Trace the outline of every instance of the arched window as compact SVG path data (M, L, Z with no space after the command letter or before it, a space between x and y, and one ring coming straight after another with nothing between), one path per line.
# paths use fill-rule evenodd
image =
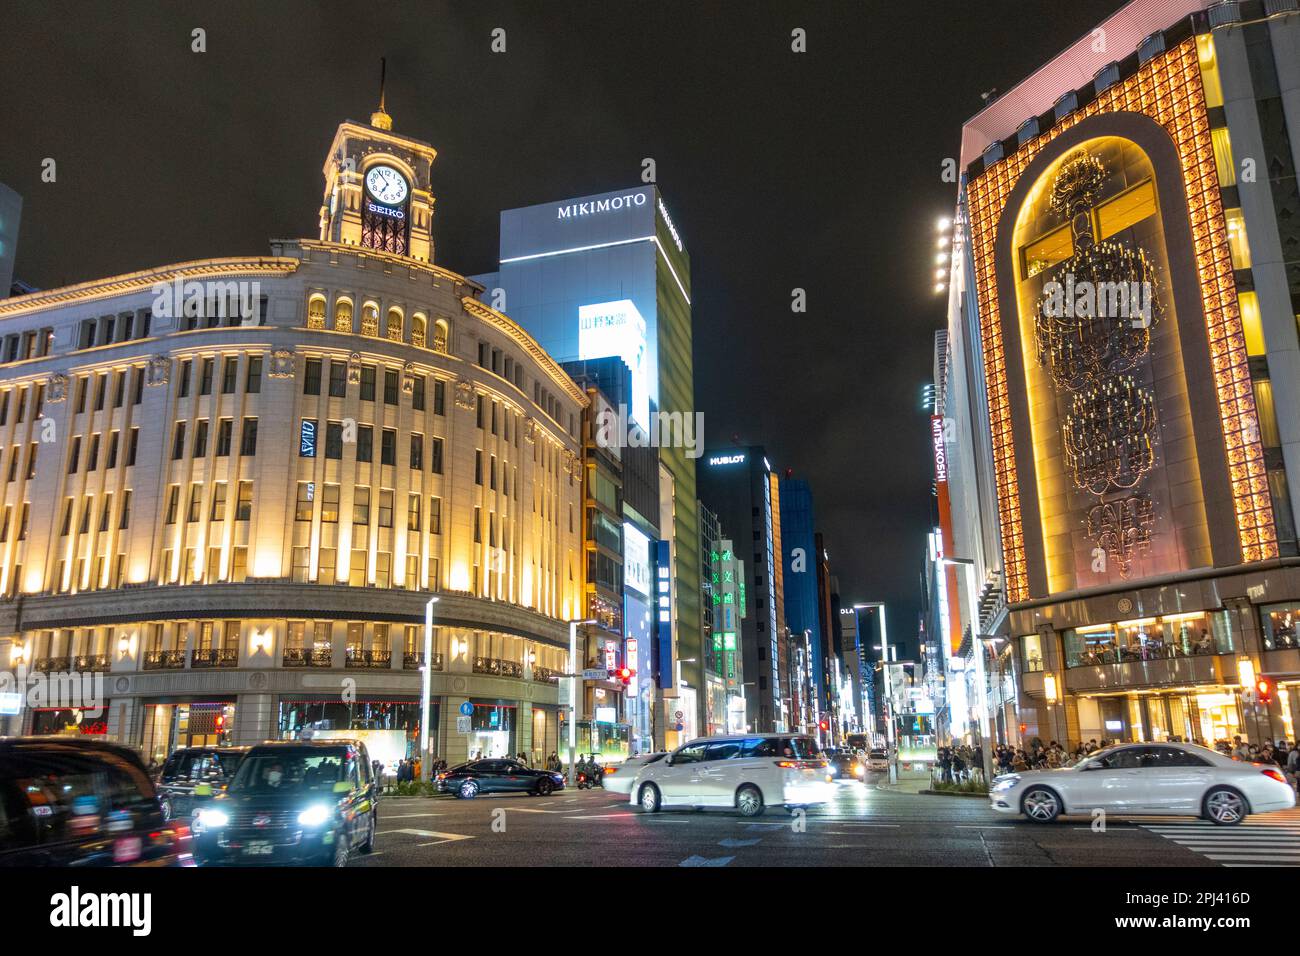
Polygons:
M426 343L426 335L427 321L425 315L417 312L412 315L411 343L418 347L424 347Z
M434 324L433 341L432 350L443 353L447 353L449 346L449 327L447 322L443 319L437 319Z
M312 329L325 329L326 301L324 295L316 294L309 298L307 313L307 328Z
M388 339L395 341L401 341L403 333L403 313L399 308L393 307L388 311L386 333Z
M335 303L334 331L351 333L353 325L353 305L350 299L341 298Z
M362 306L361 327L361 334L369 336L378 337L379 333L379 327L378 323L379 313L378 306L372 302L367 302Z

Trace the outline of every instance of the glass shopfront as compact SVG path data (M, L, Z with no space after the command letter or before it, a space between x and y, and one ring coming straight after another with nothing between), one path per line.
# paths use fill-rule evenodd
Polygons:
M177 748L192 746L228 746L233 744L235 705L233 701L195 702L146 704L142 752L146 760L161 763Z
M286 740L328 739L346 737L364 742L372 760L380 760L387 774L395 774L398 761L419 756L422 704L410 697L404 700L367 700L344 702L338 700L282 699L279 705L278 738ZM439 714L438 700L431 704L431 733L436 741Z
M580 720L577 725L576 736L576 751L579 755L595 752L602 763L620 763L627 759L630 752L631 729L629 724L598 721ZM567 749L567 723L561 719L561 738ZM567 756L561 756L567 760Z
M1190 742L1212 747L1217 743L1229 742L1236 735L1246 739L1238 699L1234 692L1208 688L1202 691L1079 698L1078 703L1079 735L1081 741L1140 742Z
M1300 647L1300 638L1297 634L1297 625L1300 625L1300 603L1286 603L1266 606L1260 609L1263 627L1263 642L1266 650L1280 650Z
M512 757L516 755L515 730L516 705L511 704L473 702L474 709L471 718L471 730L468 741L470 759Z
M1238 643L1232 631L1228 612L1220 610L1172 615L1075 628L1064 632L1066 668L1170 659L1183 657L1234 653Z
M33 709L31 735L102 736L107 734L107 702L104 707L91 709L75 708L40 708Z

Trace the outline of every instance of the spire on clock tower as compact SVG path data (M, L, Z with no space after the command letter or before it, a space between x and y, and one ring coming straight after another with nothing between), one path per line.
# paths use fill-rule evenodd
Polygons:
M370 123L374 127L387 131L392 130L392 119L385 109L386 58L381 57L381 69L379 103L378 109L371 114Z

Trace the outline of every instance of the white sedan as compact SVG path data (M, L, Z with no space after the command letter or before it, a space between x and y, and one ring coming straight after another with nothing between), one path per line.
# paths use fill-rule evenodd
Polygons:
M1022 814L1032 822L1049 823L1063 814L1086 814L1098 809L1122 815L1173 815L1202 817L1220 825L1238 824L1249 814L1288 809L1296 806L1296 793L1277 766L1242 762L1195 744L1123 744L1095 752L1069 768L1008 774L995 779L990 794L992 810L1008 814Z
M636 777L642 768L663 758L667 752L657 752L630 756L620 764L611 764L605 768L601 784L605 790L627 796L631 791Z

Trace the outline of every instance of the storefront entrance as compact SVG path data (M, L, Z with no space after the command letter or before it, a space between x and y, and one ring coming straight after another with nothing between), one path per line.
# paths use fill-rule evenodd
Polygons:
M233 744L235 705L233 701L146 704L142 750L145 758L162 764L174 749L192 746L228 746Z

